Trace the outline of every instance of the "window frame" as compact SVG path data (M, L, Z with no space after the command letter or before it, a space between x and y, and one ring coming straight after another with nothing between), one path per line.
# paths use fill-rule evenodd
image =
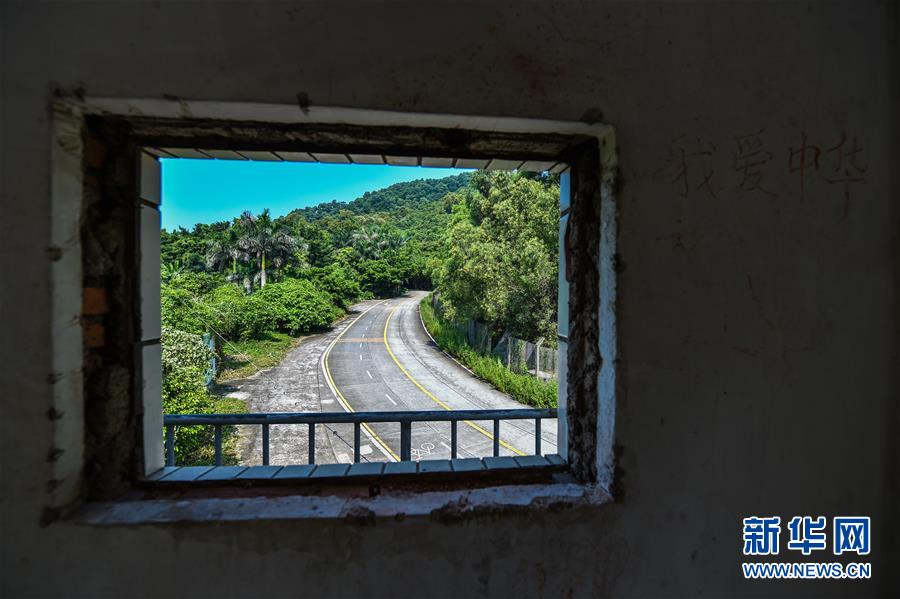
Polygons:
M149 323L140 302L155 285L158 303L159 285L141 282L141 256L154 252L141 232L141 216L157 210L160 190L142 174L154 168L143 149L160 147L258 151L316 151L325 153L563 161L571 166L570 204L561 206L561 222L566 223L565 271L585 274L568 281L561 271L560 283L567 286L567 332L560 331L561 346L565 347L565 389L560 406L559 452L567 457L566 480L610 491L612 483L616 345L615 326L615 242L616 218L614 185L617 163L614 129L607 125L495 117L478 117L316 107L300 110L297 106L92 98L59 98L54 105L52 213L54 246L60 250L53 269L55 362L66 367L54 394L55 446L73 449L53 477L62 483L54 500L60 506L78 499L114 499L131 490L146 488L145 476L162 465L162 415L148 414L142 396L158 392L158 376L145 371L145 364L158 363L158 321ZM97 295L93 261L105 258L94 236L108 230L121 251L116 256L119 275L105 293L106 311L89 306L89 294ZM488 484L546 483L557 474L520 472L516 475L495 473L475 479L455 472L448 480L462 489ZM448 481L425 478L402 483L423 488ZM110 392L117 377L127 377L126 391ZM159 236L154 251L158 270ZM107 430L111 422L124 430Z

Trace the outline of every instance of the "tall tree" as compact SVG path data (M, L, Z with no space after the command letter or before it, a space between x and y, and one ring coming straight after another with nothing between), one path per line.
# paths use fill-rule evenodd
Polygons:
M558 212L558 188L553 180L536 180L517 173L479 173L472 177L471 186L448 196L445 200L452 213L452 221L445 238L445 258L438 269L439 286L451 316L478 319L490 324L497 331L508 329L516 336L532 340L555 337L558 260L557 224Z
M399 249L407 242L408 236L395 228L382 225L365 227L352 235L352 245L363 258L370 259L381 259L387 251Z
M243 231L237 244L241 251L248 256L251 263L255 270L254 281L258 280L261 289L267 284L269 267L278 268L299 249L298 243L288 231L287 227L272 220L268 209L264 209L259 215L255 216L249 211L245 211L240 218L240 223Z
M235 281L238 277L238 261L246 259L244 252L239 245L240 237L239 226L232 224L220 237L207 241L206 264L207 268L222 271L230 268L229 280Z

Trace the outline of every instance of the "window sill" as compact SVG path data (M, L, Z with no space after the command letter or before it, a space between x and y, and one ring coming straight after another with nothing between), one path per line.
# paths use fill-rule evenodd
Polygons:
M144 478L143 483L158 483L164 485L178 484L223 483L228 482L241 483L284 483L317 480L339 481L346 479L382 479L386 477L399 480L413 476L476 473L490 475L501 472L549 472L562 471L566 463L559 455L552 454L545 456L533 456L442 459L385 463L371 462L348 464L335 464L279 466L209 466L165 467Z
M598 486L577 483L562 465L552 467L524 468L502 472L461 472L369 477L331 477L318 480L306 479L299 484L277 484L277 480L247 481L230 480L213 484L147 482L144 488L119 501L85 503L70 518L81 524L104 526L158 524L238 522L268 520L325 520L358 523L421 517L442 521L453 521L504 510L545 512L548 508L559 509L602 505L611 501L609 494Z

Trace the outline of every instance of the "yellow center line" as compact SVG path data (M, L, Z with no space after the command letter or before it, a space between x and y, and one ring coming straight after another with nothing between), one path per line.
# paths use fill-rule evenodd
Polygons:
M447 411L453 411L453 408L437 398L415 379L411 375L402 365L396 357L388 343L387 334L389 322L397 308L395 307L391 309L385 324L383 334L383 342L390 356L396 365L411 382L433 401ZM468 420L463 421L463 422L487 437L493 441L494 435L480 426ZM521 456L525 456L526 454L501 439L500 438L499 444L511 451Z
M335 383L329 367L328 358L336 342L340 341L341 337L350 330L356 321L354 321L343 330L331 345L327 348L323 358L323 362L327 379L342 405L347 411L351 413L355 411L348 401L343 395ZM399 462L401 460L399 455L395 453L385 441L379 437L371 427L367 423L362 423L362 427L386 450ZM362 318L362 314L357 319Z

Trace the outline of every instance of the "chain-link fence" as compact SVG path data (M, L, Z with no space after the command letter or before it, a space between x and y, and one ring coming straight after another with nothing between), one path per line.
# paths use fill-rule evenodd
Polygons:
M492 336L490 328L485 324L472 320L461 321L451 324L467 340L468 344L481 353L496 355L511 371L523 374L529 374L545 380L557 378L558 353L556 347L547 347L543 339L536 342L519 339L505 331L496 343L492 345ZM437 291L431 295L432 306L437 314L443 317L444 313Z
M210 359L209 365L204 375L205 383L207 386L211 385L217 376L219 363L217 357L220 352L220 347L218 347L215 340L215 336L211 333L206 333L202 335L202 341L213 353Z

